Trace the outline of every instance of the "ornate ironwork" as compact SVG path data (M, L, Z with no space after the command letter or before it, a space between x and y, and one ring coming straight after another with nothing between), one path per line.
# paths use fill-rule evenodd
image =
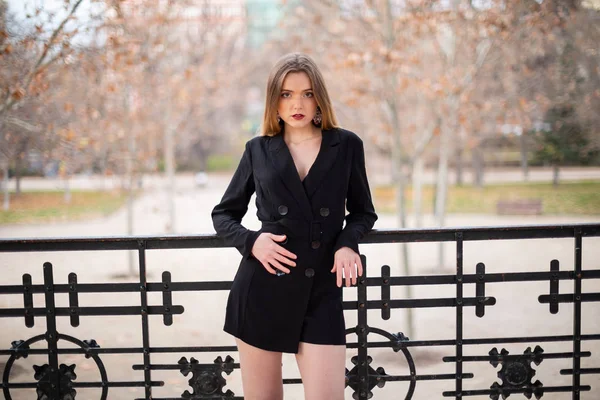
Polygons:
M512 393L517 392L523 392L528 399L534 394L538 400L543 396L543 385L538 379L534 384L531 381L537 372L531 366L532 362L538 365L543 361L543 349L538 345L533 352L529 346L522 356L509 356L509 352L503 348L500 353L495 347L489 353L491 357L490 362L495 368L501 363L501 369L496 375L502 380L502 384L494 382L490 388L495 392L489 396L494 400L498 400L501 395L504 400Z
M83 340L83 342L84 346L82 346L85 350L85 358L89 358L93 355L91 350L100 348L100 347L96 341L97 340L92 339L90 340Z
M377 387L381 388L385 386L385 379L386 374L384 368L379 367L375 371L370 365L373 359L369 356L367 359L368 369L368 377L360 376L358 366L358 356L353 356L350 361L356 366L350 371L346 370L346 386L350 386L355 391L353 396L354 400L359 398L360 382L367 381L367 390L366 395L368 399L373 397L372 389L377 386Z
M86 358L92 358L99 370L103 383L89 385L85 383L81 384L90 387L102 387L101 400L107 399L108 380L105 368L97 353L92 350L101 348L94 339L81 341L70 336L58 333L55 329L52 333L48 332L44 335L39 335L25 341L21 340L12 342L12 346L10 350L10 357L5 366L3 377L3 390L6 400L12 399L8 388L12 386L9 382L9 376L15 361L21 358L27 358L30 353L40 354L43 350L34 350L30 348L30 344L46 340L63 340L78 345L81 349ZM39 399L55 399L68 400L76 398L76 391L74 387L78 384L72 381L76 379L75 364L69 366L62 364L57 368L45 364L41 366L34 365L34 377L38 382L31 386L36 388ZM45 350L51 356L60 352L53 354L51 350Z
M189 362L184 356L177 362L181 366L180 371L184 376L188 376L192 372L192 376L188 383L195 390L191 394L187 389L182 395L183 398L190 399L214 398L216 396L233 397L234 393L230 390L224 393L223 389L226 384L226 379L221 375L224 371L228 376L234 369L234 361L232 357L227 356L224 362L220 356L215 359L213 364L200 364L193 356Z
M15 341L11 342L11 350L13 350L14 355L15 359L26 358L28 357L30 348L28 344L24 341L22 340L17 340L19 341Z
M76 391L73 387L73 382L77 377L75 373L75 365L73 364L69 366L61 364L58 371L59 383L57 385L53 377L54 369L47 364L40 366L35 365L33 366L35 373L33 378L39 381L36 389L38 400L74 400L76 395ZM54 397L55 389L58 387L59 398Z
M600 334L582 334L581 307L584 302L600 302L600 293L583 293L582 282L586 279L600 279L600 269L583 268L583 237L600 237L600 224L580 224L576 225L420 230L374 231L365 237L362 243L433 242L453 242L456 246L456 274L425 276L392 276L390 266L381 267L379 276L368 276L376 269L368 267L363 256L365 274L354 288L343 289L357 291L356 300L342 302L344 310L357 312L358 324L345 332L357 341L348 340L347 347L357 353L352 359L353 368L346 371L346 384L354 390L353 398L363 400L377 396L378 390L386 390L396 382L409 382L405 400L414 398L419 381L453 380L455 390L443 392L441 396L459 399L474 395L504 400L513 393L539 399L548 393L569 393L573 400L579 400L581 392L592 390L589 385L581 384L581 375L600 374L600 368L581 368L581 358L593 356L591 352L581 350L582 343L600 340ZM157 370L178 370L185 376L191 375L189 382L193 392L187 390L181 395L183 399L236 398L231 390L225 390L226 376L239 367L230 356L216 358L212 364L202 364L193 358L182 357L177 364L161 365L151 363L152 353L234 352L235 346L192 346L150 347L150 319L161 315L164 325L173 325L173 316L184 313L183 307L173 303L174 293L180 291L230 290L231 282L176 282L167 270L159 281L148 283L146 272L146 250L224 247L223 242L213 234L184 237L130 237L51 239L0 239L0 252L137 250L139 265L139 283L80 283L75 273L68 274L68 284L55 284L51 262L43 263L43 283L33 283L31 275L25 273L19 285L10 282L0 285L0 295L19 296L23 302L21 308L0 308L0 318L21 318L27 328L35 328L36 319L44 318L45 330L29 339L12 341L10 349L0 349L0 356L8 356L3 372L2 387L4 398L11 400L11 390L36 389L39 399L73 399L87 388L101 388L100 400L107 400L110 387L144 387L144 399L164 400L152 396L152 387L165 385L163 381L151 379ZM524 337L467 338L463 334L463 313L473 312L479 318L485 318L487 308L505 299L485 295L489 285L535 281L549 283L548 292L537 297L540 304L548 304L549 316L558 313L560 304L573 303L573 334ZM551 269L545 272L490 272L483 263L477 263L474 275L463 270L463 242L468 241L534 239L570 238L574 240L574 262L571 270L560 269L559 260L548 260ZM411 340L402 333L390 333L368 323L367 310L379 310L384 321L400 308L440 308L452 309L456 320L456 333L452 339ZM103 315L137 315L141 317L141 346L132 348L103 348L93 339L83 341L57 331L57 319L67 318L72 328L78 328L80 319ZM144 376L138 381L110 381L100 354L138 354L143 362L132 366ZM418 375L411 349L448 348L451 353L440 360L454 365L453 374ZM537 372L533 367L549 357L572 360L572 368L559 370L561 374L572 377L572 384L564 386L545 386L539 381L532 382ZM109 293L139 293L139 304L132 306L79 306L80 293ZM407 285L453 286L456 290L455 295L442 298L392 298L392 287ZM486 362L497 368L500 381L484 389L463 389L463 380L474 378L474 373L462 369L473 362ZM408 371L402 375L390 375L381 367L372 366L375 362L368 352L373 348L387 348L404 355ZM60 364L59 356L78 353L94 360L100 374L98 382L76 381L75 364ZM14 383L9 380L13 365L21 359L44 356L48 360L35 365L34 382ZM485 356L464 356L463 349L467 346L495 345L502 346L516 343L532 343L523 354L511 354L505 349L494 348ZM571 351L563 353L545 353L538 343L569 343ZM68 307L60 307L55 304L56 294L68 295ZM34 293L45 297L45 307L34 307ZM381 294L378 300L368 296L367 287L379 288ZM151 304L149 292L162 293L162 302ZM300 384L301 379L284 379L283 384ZM465 296L465 289L473 288L474 297ZM76 344L76 348L59 346L65 342ZM45 348L31 346L38 342L46 343ZM573 283L572 291L566 291L568 281ZM379 342L374 336L384 337Z

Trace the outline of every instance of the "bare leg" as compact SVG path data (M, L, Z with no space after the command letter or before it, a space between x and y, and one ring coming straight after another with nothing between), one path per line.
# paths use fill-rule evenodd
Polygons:
M345 376L345 357L346 347L342 345L322 345L300 342L298 354L297 353L296 358L304 386L305 399L310 400L344 400Z
M260 349L250 345L236 338L240 359L240 364L244 397L247 400L283 400L282 370L282 354L278 352L273 352Z

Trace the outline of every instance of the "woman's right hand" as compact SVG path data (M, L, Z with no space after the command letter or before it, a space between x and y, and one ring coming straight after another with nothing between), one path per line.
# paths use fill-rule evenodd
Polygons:
M276 235L271 233L263 232L258 237L254 243L251 252L254 257L261 262L261 263L268 272L272 274L276 274L276 269L282 271L288 275L291 271L282 264L283 264L293 267L297 266L294 260L298 257L293 253L276 243L286 240L286 235Z

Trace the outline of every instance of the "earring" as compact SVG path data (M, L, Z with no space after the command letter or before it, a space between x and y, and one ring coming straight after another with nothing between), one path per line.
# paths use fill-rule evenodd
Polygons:
M322 114L320 108L317 107L317 110L315 115L313 119L313 123L316 125L320 125L322 122Z
M277 113L277 122L280 123L281 123L281 118L278 112Z

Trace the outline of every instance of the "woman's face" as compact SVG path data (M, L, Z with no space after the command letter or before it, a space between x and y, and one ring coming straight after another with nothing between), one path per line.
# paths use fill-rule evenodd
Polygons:
M309 76L304 72L293 72L287 74L283 83L278 105L278 112L281 119L287 124L295 128L304 128L310 124L316 113L317 103L313 93L312 86Z

